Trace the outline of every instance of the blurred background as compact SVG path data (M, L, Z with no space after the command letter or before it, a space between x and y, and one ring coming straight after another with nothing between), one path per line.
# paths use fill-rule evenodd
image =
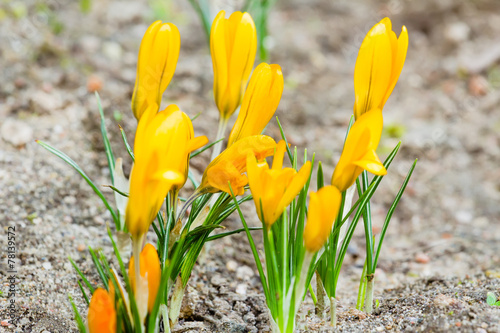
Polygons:
M406 62L398 83L384 110L385 127L379 151L384 158L401 139L402 147L372 204L375 234L380 231L385 214L414 158L420 161L389 228L377 273L376 293L430 276L459 277L480 273L500 277L500 167L500 2L495 0L391 1L343 0L281 0L269 7L268 35L264 41L269 62L281 64L286 86L277 114L291 143L316 154L329 178L338 159L354 102L353 73L358 49L367 31L384 16L390 17L397 35L406 24L410 42ZM90 272L92 266L85 244L110 249L104 225L111 220L98 198L74 171L36 144L33 139L41 139L66 152L99 184L110 183L99 127L100 123L94 90L100 93L115 155L124 157L126 175L132 167L122 143L117 124L122 125L132 144L136 123L130 108L140 41L149 24L158 19L176 24L181 32L181 51L176 72L164 96L164 106L174 103L191 116L202 113L194 122L195 132L215 139L218 115L212 96L213 73L209 49L201 21L188 1L150 0L133 1L89 0L69 1L1 0L0 7L0 218L2 226L16 225L18 231L19 287L18 303L25 313L57 331L73 327L67 294L72 294L83 308L68 255ZM215 295L244 290L245 303L263 304L256 273L245 235L237 235L213 244L207 256L208 267L198 267L190 284L193 293L191 313L185 309L184 317L197 316L196 303L224 310L226 306ZM346 260L339 295L348 304L353 303L364 260L364 238L361 225ZM230 0L215 0L211 20L221 8L229 12L242 8L242 3ZM210 158L209 151L191 161L196 176L200 176ZM274 119L265 132L278 140L280 134ZM227 223L228 228L237 228L240 222L234 217ZM0 275L7 275L3 253ZM249 204L246 214L254 214Z

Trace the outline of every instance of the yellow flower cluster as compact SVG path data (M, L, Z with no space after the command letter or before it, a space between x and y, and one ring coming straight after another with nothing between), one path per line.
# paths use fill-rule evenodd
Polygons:
M254 63L257 44L256 27L249 13L234 12L227 20L222 10L213 22L210 38L214 75L214 97L221 119L227 120L241 106L238 116L229 136L227 147L205 169L198 193L224 192L242 196L248 183L258 216L267 230L281 217L284 211L304 188L311 176L312 163L308 161L298 170L282 166L287 147L284 141L276 143L274 139L261 133L277 110L284 86L283 76L280 65L261 63L255 69L247 85ZM161 98L174 74L180 47L179 31L173 24L156 21L147 29L141 44L137 68L137 75L132 101L132 110L138 121L134 147L135 162L131 172L128 204L126 210L126 226L134 241L142 240L169 192L176 194L185 184L188 172L190 153L209 142L205 136L195 137L191 119L174 104L160 111ZM331 179L331 184L311 193L303 239L305 248L311 252L319 251L328 238L340 207L342 194L354 183L364 169L378 176L387 172L376 153L383 126L382 109L397 81L404 63L408 42L408 36L405 26L399 38L393 33L390 19L385 18L371 29L363 41L356 64L354 76L355 101L354 106L355 122L348 133L342 153ZM158 291L161 275L160 263L156 249L148 243L140 253L138 265L133 256L129 263L129 276L134 293L139 290L137 277L147 280L147 310L151 311ZM116 332L116 314L113 291L109 293L97 288L90 303L88 319L90 333ZM264 159L273 155L272 168Z

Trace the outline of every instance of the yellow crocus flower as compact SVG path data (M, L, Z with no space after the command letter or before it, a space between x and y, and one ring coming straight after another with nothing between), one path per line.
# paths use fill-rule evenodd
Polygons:
M333 224L340 208L341 200L341 192L334 186L325 186L316 192L311 192L306 226L303 233L304 244L307 250L313 253L319 251L327 240L331 232Z
M359 51L355 67L354 76L354 85L355 95L354 114L357 119L366 112L375 108L382 109L393 90L396 84L403 67L405 61L408 45L408 33L405 26L402 27L402 31L398 39L392 29L392 25L390 19L386 17L374 26L368 33L363 41Z
M235 195L242 195L244 192L244 187L248 182L247 177L242 174L246 171L247 163L247 156L250 154L260 161L273 154L277 143L271 137L263 135L256 135L250 136L240 140L225 150L212 161L207 167L203 175L201 184L199 190L202 193L216 193L222 191L231 194L229 182Z
M286 150L286 144L282 139L278 144L274 156L271 170L266 162L258 163L256 159L253 155L248 155L247 160L247 171L249 184L259 218L264 225L269 229L272 225L283 213L286 208L303 188L310 176L311 168L311 162L307 161L298 172L292 168L282 168L284 155Z
M116 326L117 322L115 306L113 301L113 297L105 290L101 288L97 288L94 292L90 301L87 319L88 323L89 333L116 333Z
M385 175L387 172L376 153L382 132L383 124L382 109L374 109L360 116L351 128L347 136L341 156L332 176L332 184L342 192L348 189L356 180L364 169L376 175Z
M193 134L192 124L188 116L181 111L176 105L171 105L161 112L156 112L158 106L152 105L144 113L139 122L136 133L134 149L135 162L131 172L129 198L126 210L126 226L131 235L136 238L146 233L160 208L169 190L175 187L180 187L185 183L187 175L187 163L190 153L204 144L209 140L205 137L192 138Z
M283 90L284 82L281 67L276 64L261 63L254 70L247 88L244 95L242 104L236 121L229 136L228 147L240 139L249 136L260 134L274 114L278 106Z
M147 273L148 289L148 312L151 312L155 303L161 279L161 270L160 263L157 251L153 245L148 242L144 247L139 256L140 264L140 275L145 279ZM134 259L133 255L129 262L129 271L128 273L132 289L135 294L135 288Z
M256 28L252 18L249 13L235 12L227 19L225 17L225 11L221 10L213 21L210 36L210 45L214 74L214 98L222 119L228 119L235 111L241 102L245 88L255 60L257 45L257 37Z
M131 105L134 115L138 121L146 109L154 103L159 107L161 103L161 99L174 74L180 50L180 35L176 26L171 23L163 23L159 20L150 25L143 37L140 47L138 59L136 80Z

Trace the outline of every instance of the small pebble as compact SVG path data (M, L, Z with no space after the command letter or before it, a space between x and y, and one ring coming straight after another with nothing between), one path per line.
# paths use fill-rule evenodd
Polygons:
M231 260L227 262L226 265L227 270L231 272L235 272L238 266L237 262L233 260Z
M461 325L461 322L456 322L455 325L457 327L461 327L462 323Z
M378 332L383 332L384 331L384 327L380 326L381 327L377 327L376 330Z
M79 244L77 247L77 251L81 252L85 250L86 248L87 247L83 244Z
M426 264L430 261L430 257L427 255L423 253L420 253L415 256L415 260L417 263Z
M50 262L44 262L42 265L43 268L47 270L49 270L53 267L52 266Z
M10 325L7 321L1 321L1 326L2 326L6 327Z
M16 147L23 147L29 142L33 140L33 131L31 127L27 124L25 122L10 118L7 118L3 123L0 129L1 137L2 135L3 140L11 144Z
M236 293L242 295L246 295L247 289L247 285L245 284L238 284L235 291Z
M243 280L248 280L253 277L254 273L252 269L248 266L241 266L237 268L236 274L238 279Z

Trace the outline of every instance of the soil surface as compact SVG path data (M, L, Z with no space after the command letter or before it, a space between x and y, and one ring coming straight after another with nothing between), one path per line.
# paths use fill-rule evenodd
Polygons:
M290 0L277 2L270 15L270 62L282 65L286 87L277 113L292 144L315 152L330 176L339 156L354 100L352 77L358 48L369 27L389 15L398 34L403 23L409 29L410 43L406 63L398 84L384 109L385 129L379 152L385 157L400 139L404 143L373 201L374 231L379 233L385 214L414 158L419 159L416 171L389 227L376 275L375 294L378 306L371 316L354 309L364 258L364 237L361 225L355 236L339 282L339 331L348 332L500 332L500 308L485 303L488 291L500 296L500 111L500 3L495 0L450 0L442 1ZM35 138L46 141L73 157L97 184L109 184L109 173L100 135L98 106L91 90L99 90L115 155L124 157L126 174L132 167L122 143L117 124L122 125L131 143L136 124L130 109L138 47L148 25L156 18L175 23L181 32L182 48L176 73L164 96L164 104L175 103L191 116L203 112L194 122L196 133L215 139L218 114L212 99L212 67L208 47L198 19L187 1L94 1L90 13L81 12L78 2L25 0L21 1L5 0L0 5L0 213L2 232L0 239L0 332L77 332L68 296L72 296L82 314L87 314L68 255L91 277L91 283L98 283L86 245L102 249L111 257L111 249L105 226L112 218L89 187L74 170L34 142ZM181 319L173 332L265 332L269 330L265 301L246 236L241 234L213 242L194 270L183 305ZM299 332L329 332L328 319L317 319L311 301L307 298L298 317ZM211 157L208 152L192 160L192 169L198 178ZM9 267L7 251L9 230L16 235L15 265ZM234 1L215 1L217 9L233 10ZM15 274L15 298L7 298L11 274ZM269 135L280 138L274 119L266 130ZM234 216L225 223L228 229L238 228L241 222ZM9 300L15 299L15 320L9 319ZM244 212L258 226L250 204Z

